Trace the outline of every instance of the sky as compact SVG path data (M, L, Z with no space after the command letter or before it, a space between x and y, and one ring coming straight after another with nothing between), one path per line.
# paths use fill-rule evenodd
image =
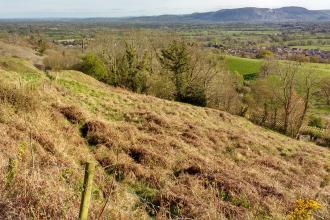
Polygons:
M46 18L55 17L114 17L137 16L149 15L172 14L185 14L195 12L215 11L220 9L244 7L261 7L274 8L286 6L301 6L310 9L330 9L330 0L230 0L232 1L224 0L0 0L0 18L38 18L42 17Z

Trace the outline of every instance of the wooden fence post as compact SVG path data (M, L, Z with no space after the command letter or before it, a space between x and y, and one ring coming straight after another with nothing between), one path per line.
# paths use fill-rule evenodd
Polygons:
M87 220L88 218L88 211L91 199L92 187L93 183L93 179L95 167L95 164L93 163L86 163L85 172L84 183L81 201L79 217L80 220Z

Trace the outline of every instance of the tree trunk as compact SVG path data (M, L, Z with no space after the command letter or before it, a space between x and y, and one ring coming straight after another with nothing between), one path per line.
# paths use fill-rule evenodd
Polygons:
M264 114L262 119L262 123L264 126L266 122L268 117L268 106L266 102L264 105Z
M305 118L307 111L309 107L310 95L310 89L307 89L305 98L304 103L304 108L302 114L300 118L299 124L297 128L297 132L298 134L303 124L303 122Z
M275 129L276 129L277 123L277 109L275 109L273 120L273 123L272 128Z
M289 121L289 117L290 115L288 109L285 109L285 115L284 122L283 131L286 135L288 131Z

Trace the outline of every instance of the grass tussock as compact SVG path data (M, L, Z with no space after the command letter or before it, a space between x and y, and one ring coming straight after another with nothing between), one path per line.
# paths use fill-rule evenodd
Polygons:
M86 119L84 114L80 109L75 106L56 106L54 107L58 108L59 112L64 115L65 118L70 122L74 124L84 123L82 122L86 121Z
M7 104L20 111L32 111L36 109L37 107L37 93L32 90L33 89L25 88L18 88L14 86L6 84L5 83L0 81L0 104L5 105Z
M118 139L118 134L112 129L104 123L100 121L88 121L82 126L81 130L82 136L86 139L89 144L94 146L99 145L104 145L110 148L114 146L114 145Z
M56 153L56 149L54 143L48 136L48 134L41 132L33 131L31 134L31 138L34 140L43 147L43 149L49 153L54 154Z

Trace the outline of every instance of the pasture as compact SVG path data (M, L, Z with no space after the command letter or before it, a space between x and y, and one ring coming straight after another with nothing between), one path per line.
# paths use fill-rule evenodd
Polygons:
M259 73L264 61L260 59L243 58L239 57L231 56L226 56L225 61L225 65L227 69L231 72L237 72L242 75ZM317 76L324 77L329 77L330 75L330 64L312 63L303 63L299 65L301 65L301 69L305 71L310 71L315 72ZM294 62L292 61L280 61L280 63L284 64L290 62Z

